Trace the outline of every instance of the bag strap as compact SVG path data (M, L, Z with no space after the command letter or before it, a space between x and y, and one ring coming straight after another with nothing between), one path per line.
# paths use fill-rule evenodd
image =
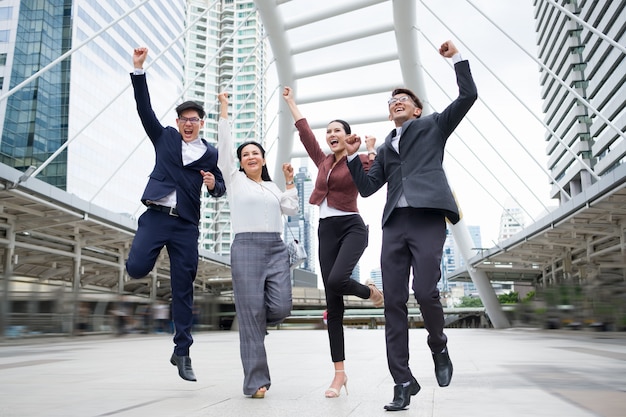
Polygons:
M292 237L296 243L299 243L298 239L296 239L295 235L294 235L292 230L291 229L288 225L288 223L290 222L286 221L287 225L287 229L288 229ZM284 215L282 216L285 216L285 220L286 220L286 216Z

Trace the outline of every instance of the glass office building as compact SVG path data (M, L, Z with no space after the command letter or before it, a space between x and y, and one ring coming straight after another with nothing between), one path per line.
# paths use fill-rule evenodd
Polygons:
M4 121L0 146L0 162L24 171L31 165L38 166L51 156L67 139L69 111L70 75L71 60L67 59L52 68L45 74L26 85L6 100L3 104ZM14 2L0 8L0 17L3 26L1 35L3 63L3 93L14 88L66 52L71 48L71 0L59 0L54 2ZM48 165L42 176L46 181L60 188L66 188L67 155L65 152Z
M544 65L566 83L559 83L549 71L541 69L541 92L546 123L555 134L546 133L547 152L549 156L548 167L557 184L552 184L551 197L564 202L570 198L585 191L601 177L609 173L626 160L626 142L623 138L623 133L626 129L626 85L624 81L626 66L624 55L615 44L624 45L626 29L626 10L623 2L610 1L560 0L555 2L576 18L571 17L554 7L553 3L545 0L534 0L538 53L538 57ZM608 117L598 117L602 113Z
M0 148L1 162L22 170L32 165L38 167L47 164L36 177L106 209L136 216L144 210L139 200L154 162L154 152L137 116L129 75L132 70L132 49L138 46L147 46L150 52L145 66L154 110L164 125L175 125L175 105L181 101L183 90L183 60L185 9L185 0L155 0L136 6L136 2L107 0L73 0L20 1L14 0L0 3L0 55L3 97L7 96L0 104L0 115L3 121Z
M9 0L0 2L0 68L3 85L1 93L8 97L0 103L0 117L3 122L0 143L0 161L21 170L33 166L39 169L37 177L105 209L138 217L144 210L140 198L154 163L154 150L141 125L136 111L129 74L132 70L132 49L138 46L148 46L149 52L145 67L153 109L163 125L175 125L175 106L184 100L195 100L204 104L207 115L201 135L214 145L217 141L218 93L225 90L230 92L230 117L235 144L250 140L258 140L269 150L273 145L265 141L266 130L265 106L268 100L265 79L268 63L262 24L253 1L233 0L153 0L146 2L110 0ZM230 212L226 198L216 199L205 193L202 202L200 245L202 249L228 256L233 237L230 222Z

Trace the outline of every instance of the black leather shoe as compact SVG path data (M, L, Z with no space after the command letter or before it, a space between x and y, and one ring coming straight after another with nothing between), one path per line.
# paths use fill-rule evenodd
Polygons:
M192 368L190 356L179 356L173 353L170 360L171 364L178 367L178 372L180 377L185 380L190 381L197 381Z
M406 387L401 384L394 385L394 397L392 402L384 406L384 409L390 411L395 411L404 410L410 403L410 397L415 395L419 392L421 388L418 382L412 377L411 383Z
M446 387L450 384L453 372L453 366L449 357L447 347L444 352L438 353L433 353L433 357L435 368L435 373L437 381L440 387Z

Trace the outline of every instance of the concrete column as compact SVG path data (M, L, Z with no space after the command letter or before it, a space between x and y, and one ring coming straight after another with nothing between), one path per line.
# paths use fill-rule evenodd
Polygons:
M80 236L80 231L76 229L76 236L74 244L73 278L71 304L72 302L69 335L75 336L77 332L76 329L79 305L79 296L81 285L81 279L83 270L82 265L82 244Z
M151 305L155 303L157 299L157 292L159 287L157 270L157 266L156 264L150 275L151 279L150 288L150 299Z
M125 265L125 260L127 256L129 250L128 245L126 245L120 249L120 252L118 260L119 267L118 274L118 294L122 295L124 291L125 275L126 268Z
M9 220L9 227L7 231L8 244L3 248L4 256L4 261L3 270L4 272L0 278L0 340L4 340L9 321L8 316L10 312L9 306L10 300L9 294L10 290L10 284L13 274L14 251L15 247L15 228L13 222Z
M487 313L494 327L499 329L504 328L509 328L510 324L504 313L489 279L484 271L473 269L469 263L469 259L476 255L476 251L472 249L473 245L471 236L463 218L455 225L450 225L450 228L456 242L467 267L470 276L477 289Z

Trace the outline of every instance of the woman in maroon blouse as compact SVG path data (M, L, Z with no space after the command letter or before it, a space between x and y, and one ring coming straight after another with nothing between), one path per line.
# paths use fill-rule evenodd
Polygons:
M328 315L328 328L331 356L335 370L334 380L324 394L328 398L338 397L342 386L347 390L347 376L344 369L345 351L344 347L343 320L344 311L343 296L353 295L363 299L370 299L376 308L383 305L383 294L369 279L366 285L349 278L368 244L368 229L358 212L357 203L358 192L347 167L345 143L346 137L354 136L348 123L342 120L333 120L327 125L326 142L332 153L326 154L320 146L306 120L300 112L295 102L293 91L290 87L284 87L283 96L290 109L301 140L308 154L319 170L309 203L319 206L319 226L318 231L320 268L325 289ZM375 137L365 137L368 155L359 155L364 168L368 169L371 160L375 159Z

